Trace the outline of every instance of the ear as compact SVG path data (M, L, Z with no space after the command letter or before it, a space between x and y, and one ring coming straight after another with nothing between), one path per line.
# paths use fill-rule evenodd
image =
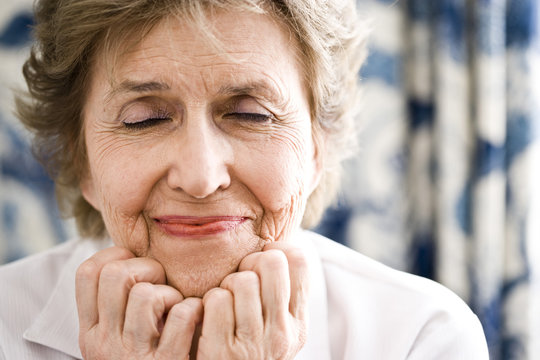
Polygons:
M82 178L80 184L80 189L83 196L85 200L93 206L96 210L100 211L100 208L98 204L96 191L94 182L92 178L89 174L85 174Z

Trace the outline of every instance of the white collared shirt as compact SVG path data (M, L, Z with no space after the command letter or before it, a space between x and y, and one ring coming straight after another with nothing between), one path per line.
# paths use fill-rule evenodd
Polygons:
M296 360L357 359L488 359L486 342L478 319L456 295L435 282L391 269L332 241L308 231L297 233L298 243L305 247L309 259L311 275L310 318L308 340ZM81 359L78 343L78 322L75 295L75 272L80 263L100 249L111 244L92 240L73 240L43 253L0 267L0 359Z

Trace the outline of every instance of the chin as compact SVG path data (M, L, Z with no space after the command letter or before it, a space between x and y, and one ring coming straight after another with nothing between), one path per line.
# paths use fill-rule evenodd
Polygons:
M164 266L167 278L167 283L181 292L184 298L191 297L195 297L202 298L211 288L219 287L224 278L228 275L237 271L238 265L239 262L224 266L221 264L217 266L210 263L189 266L187 269L177 269Z
M157 236L153 238L148 256L156 260L163 266L167 279L167 284L177 289L185 297L197 297L202 298L210 289L219 287L225 277L237 271L239 265L244 257L254 252L262 250L264 243L260 238L249 233L238 233L224 237L209 238L197 241L193 239L182 241L173 238Z

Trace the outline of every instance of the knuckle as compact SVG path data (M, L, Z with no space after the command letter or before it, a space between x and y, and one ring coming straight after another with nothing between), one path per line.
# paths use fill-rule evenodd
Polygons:
M79 266L76 272L76 278L78 281L85 280L93 279L97 277L99 273L99 269L97 265L94 260L90 259L88 259Z
M235 275L238 273L234 273L227 275L222 281L220 285L221 288L225 288L229 289L234 287L238 280L238 277Z
M243 271L231 274L224 279L223 284L225 288L230 289L237 289L241 287L259 286L259 277L255 272L251 271Z
M287 249L287 254L286 254L289 265L299 267L307 267L308 264L305 252L301 249L299 248L293 247L288 250Z
M114 246L106 249L102 251L107 251L117 259L126 259L133 258L134 254L129 250L123 247L118 246Z
M193 309L186 305L181 303L177 303L170 310L167 316L167 319L172 319L174 322L184 324L190 327L195 327L197 318L196 314Z
M106 264L101 271L101 277L108 278L106 279L122 280L124 281L132 277L131 276L124 262L122 261L113 261Z
M232 297L232 295L230 291L222 288L213 288L206 293L203 298L203 303L206 307L207 304L211 304L215 303L218 304L222 303Z
M238 273L237 280L240 284L250 285L254 285L258 286L260 281L259 276L253 271L245 271Z
M275 269L280 269L287 265L287 260L285 255L282 251L276 250L269 250L264 252L264 256L261 257L261 265L270 270Z
M130 291L130 297L135 296L133 297L141 298L149 300L156 300L157 298L157 294L153 287L151 283L140 282L142 283L138 283L134 284Z
M242 259L239 265L239 270L242 271L250 269L252 269L257 262L260 257L261 255L262 257L262 252L257 251L246 256Z

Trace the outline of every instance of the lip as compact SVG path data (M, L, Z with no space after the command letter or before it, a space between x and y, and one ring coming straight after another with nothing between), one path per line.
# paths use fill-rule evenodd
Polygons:
M248 218L239 216L208 216L204 217L192 216L163 216L161 217L154 218L154 222L165 232L170 235L177 237L202 237L226 232L235 229L244 222Z

